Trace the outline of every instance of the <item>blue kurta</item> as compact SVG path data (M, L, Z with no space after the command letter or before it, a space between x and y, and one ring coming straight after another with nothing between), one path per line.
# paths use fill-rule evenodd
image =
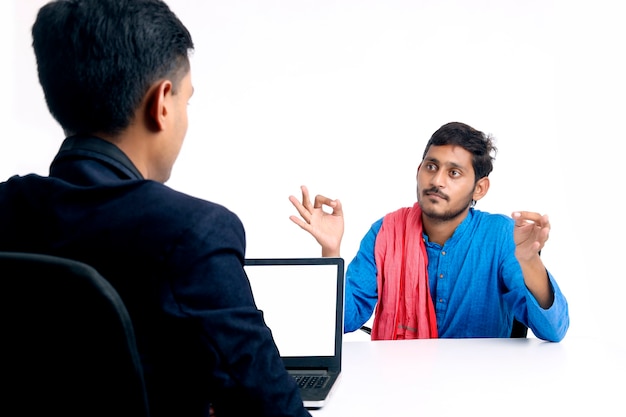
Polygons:
M483 212L471 208L467 216L443 246L429 241L427 235L423 233L428 259L429 286L436 312L438 332L440 338L493 337L510 337L513 318L528 326L537 337L549 341L560 341L565 335L569 326L568 304L552 275L547 272L554 292L554 302L550 308L542 309L525 285L520 265L515 257L515 245L513 239L514 220L502 215ZM374 252L376 238L382 224L382 219L378 219L372 226L361 242L358 253L348 266L346 274L346 299L344 328L347 333L359 329L373 314L377 300L377 271Z

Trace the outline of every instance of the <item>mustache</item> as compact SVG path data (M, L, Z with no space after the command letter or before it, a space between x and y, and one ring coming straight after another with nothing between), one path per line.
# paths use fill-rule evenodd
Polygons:
M423 193L425 195L435 195L440 197L446 200L450 199L449 198L446 194L442 193L437 187L431 187L431 188L424 190Z

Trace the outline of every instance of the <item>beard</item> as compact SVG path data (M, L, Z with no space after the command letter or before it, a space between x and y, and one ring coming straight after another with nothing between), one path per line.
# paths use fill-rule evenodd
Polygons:
M420 205L423 215L432 221L440 223L447 222L457 218L462 215L471 207L473 200L473 190L468 196L462 200L464 202L443 212L439 212L430 208L433 206L426 204L427 205L422 204L423 199L428 197L425 193L436 193L447 201L450 201L450 198L436 189L428 189L422 193L418 191L418 202Z

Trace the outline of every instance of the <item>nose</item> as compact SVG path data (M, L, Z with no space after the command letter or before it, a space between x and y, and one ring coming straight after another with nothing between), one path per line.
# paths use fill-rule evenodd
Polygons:
M436 187L439 188L444 188L445 184L446 177L444 172L442 171L444 170L438 170L432 174L431 179L431 185Z

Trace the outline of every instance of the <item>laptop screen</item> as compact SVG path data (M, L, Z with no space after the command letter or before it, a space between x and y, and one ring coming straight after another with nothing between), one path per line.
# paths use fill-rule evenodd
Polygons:
M343 302L337 298L343 296L343 262L334 258L309 258L305 259L246 259L245 270L250 282L254 298L258 308L263 311L265 320L272 333L282 358L336 355L336 331L343 332L342 309L337 315L337 308L343 308Z

